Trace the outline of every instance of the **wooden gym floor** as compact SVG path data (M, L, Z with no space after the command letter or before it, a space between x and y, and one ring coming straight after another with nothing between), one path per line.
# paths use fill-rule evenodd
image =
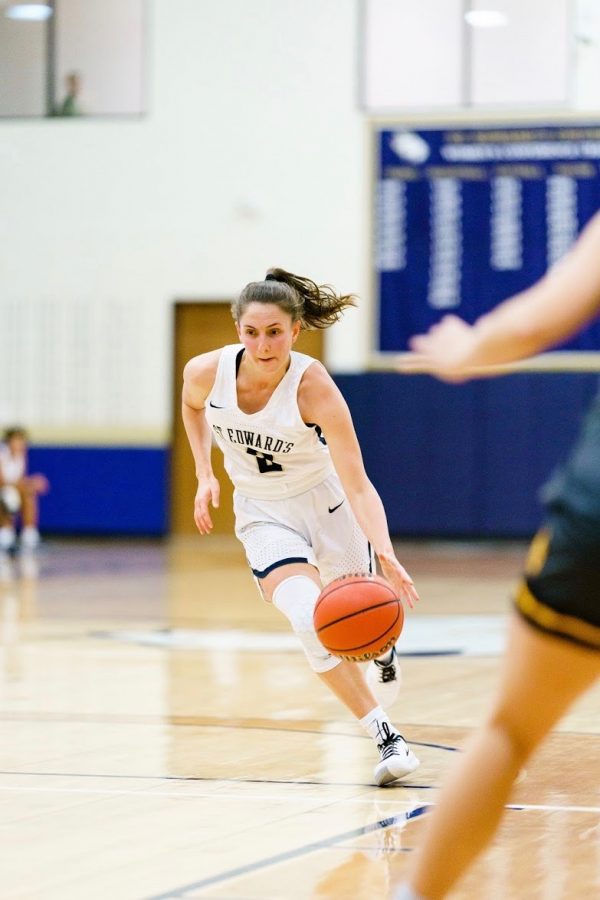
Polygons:
M422 598L400 640L404 686L391 715L421 758L421 769L400 786L377 790L370 781L376 757L372 742L309 671L282 618L259 598L237 543L217 536L158 543L51 541L36 556L2 560L0 586L0 793L0 897L7 900L122 900L181 897L238 900L386 900L420 840L424 812L457 750L486 711L495 680L510 594L525 552L522 544L399 543L399 556L418 583ZM580 700L520 780L496 842L453 896L473 900L503 898L555 900L600 896L600 688Z

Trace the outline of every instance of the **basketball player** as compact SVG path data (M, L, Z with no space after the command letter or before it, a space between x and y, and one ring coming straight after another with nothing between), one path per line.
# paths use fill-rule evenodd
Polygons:
M200 534L208 534L212 527L209 505L219 506L219 486L211 467L211 444L213 437L224 455L225 467L234 485L235 529L263 597L286 616L301 643L311 668L352 712L375 741L381 757L374 774L376 784L384 785L410 774L420 764L381 706L394 698L398 688L397 666L393 648L386 657L370 664L369 683L388 692L376 699L358 664L330 655L321 644L313 628L313 611L322 586L339 576L373 570L373 548L384 574L403 601L412 607L418 597L413 582L394 554L382 502L366 474L348 406L324 367L314 359L291 349L302 328L328 328L355 299L350 295L338 296L333 289L278 269L271 269L264 280L247 284L231 308L240 342L194 357L184 369L182 416L195 461L198 483L194 516Z
M546 487L547 520L532 544L522 584L518 590L498 695L487 722L480 729L442 791L439 804L431 816L424 843L416 855L409 880L396 894L396 900L436 900L446 896L463 872L494 835L515 777L541 742L570 706L600 676L600 400L595 401L565 468ZM596 215L583 231L570 253L531 288L508 300L471 326L450 315L426 334L412 339L413 357L402 367L404 371L428 371L448 381L460 381L473 376L499 373L478 368L528 357L570 337L600 313L600 214Z

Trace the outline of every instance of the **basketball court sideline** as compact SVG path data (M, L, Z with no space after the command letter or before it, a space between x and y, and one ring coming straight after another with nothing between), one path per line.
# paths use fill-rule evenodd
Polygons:
M3 735L0 752L1 833L3 850L0 896L11 900L192 897L252 900L389 897L420 838L426 812L449 765L487 709L496 678L510 597L525 551L524 543L397 543L398 556L414 577L423 600L408 618L399 642L404 688L390 715L421 760L421 767L400 785L380 790L370 782L376 761L371 740L310 672L282 617L259 598L239 548L232 538L176 538L168 542L52 541L38 555L3 559L0 590L0 713ZM519 780L497 840L452 897L572 898L596 895L600 886L600 690L596 688L576 705Z

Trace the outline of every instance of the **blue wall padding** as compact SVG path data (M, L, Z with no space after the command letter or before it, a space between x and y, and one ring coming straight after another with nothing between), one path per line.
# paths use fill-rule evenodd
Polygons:
M586 408L597 389L597 376L548 374L514 376L481 384L483 409L480 418L481 499L480 520L482 534L500 535L529 534L539 526L543 511L537 495L540 487L556 466L565 460Z
M167 448L119 447L54 447L35 446L30 449L30 472L44 472L51 484L51 490L40 502L41 528L44 533L163 535L168 529L169 452Z
M412 533L426 530L430 533L468 532L472 524L476 467L474 451L474 423L475 389L471 384L457 393L452 387L420 378L410 379L386 373L355 376L338 376L336 381L350 406L369 475L382 495L392 531Z
M537 492L556 465L565 459L586 408L599 387L597 374L525 374L450 386L425 376L404 376L387 373L336 376L336 381L350 406L361 445L368 473L383 498L392 534L424 536L529 536L537 527L543 515Z

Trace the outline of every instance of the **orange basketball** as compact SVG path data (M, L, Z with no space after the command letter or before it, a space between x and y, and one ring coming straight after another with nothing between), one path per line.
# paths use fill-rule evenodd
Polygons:
M337 578L323 589L317 601L314 612L314 626L320 641L330 653L346 659L362 661L377 657L395 644L402 631L404 616L403 606L388 581L377 575L360 574Z

